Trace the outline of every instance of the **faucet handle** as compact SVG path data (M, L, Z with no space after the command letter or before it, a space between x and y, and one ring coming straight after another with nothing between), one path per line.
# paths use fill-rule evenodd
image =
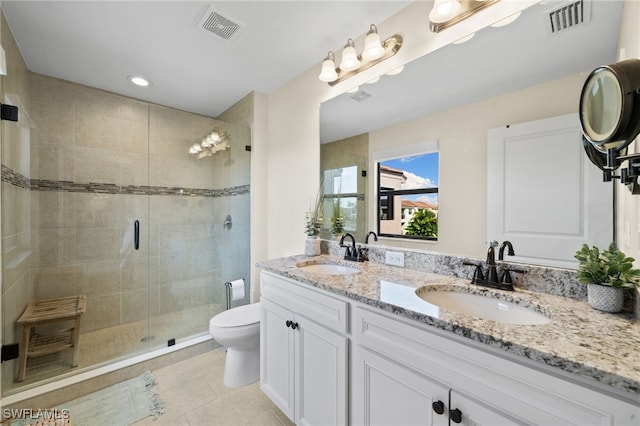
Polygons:
M500 280L503 283L508 284L512 284L513 282L512 275L511 277L511 272L524 274L528 271L520 269L510 269L507 265L504 269L502 276Z
M357 260L362 262L368 260L368 248L360 246L358 246L357 251Z
M472 283L474 283L480 280L484 280L484 275L482 269L482 265L478 263L478 264L470 262L465 261L464 260L463 265L470 266L474 266L475 268L474 273L472 279Z

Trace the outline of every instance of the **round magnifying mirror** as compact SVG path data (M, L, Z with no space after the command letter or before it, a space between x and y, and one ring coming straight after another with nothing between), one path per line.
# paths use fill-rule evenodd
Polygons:
M622 89L618 80L611 70L607 68L598 68L591 75L584 84L581 100L580 112L584 135L591 142L599 146L604 144L609 141L619 128L622 120L622 111L623 107L622 102Z
M580 99L579 115L584 137L600 152L605 153L610 150L620 151L635 139L640 129L640 100L636 99L640 85L640 60L632 59L605 66L598 67L590 73L583 87Z

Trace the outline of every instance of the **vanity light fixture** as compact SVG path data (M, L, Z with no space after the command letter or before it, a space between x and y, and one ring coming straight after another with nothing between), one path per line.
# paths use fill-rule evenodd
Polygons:
M222 134L216 127L212 132L203 138L200 143L193 144L188 150L189 154L196 155L198 159L210 156L230 148L230 136L227 132Z
M478 12L496 3L501 0L435 0L433 8L429 14L430 26L431 31L437 33L446 29L468 18Z
M367 81L366 84L373 84L379 81L380 80L380 76L377 76Z
M335 60L334 53L330 51L327 56L324 60L322 66L321 72L319 76L320 81L326 82L330 82L334 81L338 79L338 74L336 71Z
M365 70L393 56L398 52L402 45L402 37L397 34L381 42L377 30L376 26L372 24L365 38L365 46L362 54L358 56L353 39L349 39L342 51L341 61L339 67L336 67L334 53L330 51L323 61L321 71L319 75L319 80L327 83L332 86Z
M342 60L340 64L340 68L345 71L351 71L357 69L360 65L360 60L356 52L354 43L352 39L349 39L343 50L342 55Z
M386 75L391 76L397 75L401 73L404 69L404 65L402 65L386 73Z
M370 29L365 39L365 45L364 50L362 54L362 58L369 61L377 59L384 55L385 51L384 47L383 47L379 36L377 32L377 28L374 24L370 24Z

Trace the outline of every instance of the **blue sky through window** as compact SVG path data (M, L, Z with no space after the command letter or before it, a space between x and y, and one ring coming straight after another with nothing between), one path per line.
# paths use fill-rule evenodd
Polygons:
M438 174L439 152L431 153L406 157L381 162L381 164L393 168L403 170L407 180L400 189L420 189L438 187ZM419 194L417 195L405 195L401 198L415 201L422 201L437 205L437 194Z

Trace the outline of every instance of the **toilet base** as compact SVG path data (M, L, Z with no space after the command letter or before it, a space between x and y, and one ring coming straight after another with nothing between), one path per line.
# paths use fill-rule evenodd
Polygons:
M227 352L225 364L223 381L224 385L231 388L244 386L255 382L259 380L260 371L259 352L259 348L245 349L239 349L227 348Z

